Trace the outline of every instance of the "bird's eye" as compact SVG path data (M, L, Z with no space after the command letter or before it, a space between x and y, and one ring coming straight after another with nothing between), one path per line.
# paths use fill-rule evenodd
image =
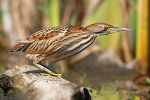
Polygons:
M109 27L104 27L104 31L106 31L108 28Z

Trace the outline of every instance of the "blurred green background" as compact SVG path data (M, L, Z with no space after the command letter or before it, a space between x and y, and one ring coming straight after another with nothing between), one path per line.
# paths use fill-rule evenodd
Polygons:
M69 24L75 26L84 26L95 23L100 22L110 24L114 26L131 28L133 30L129 32L123 32L115 33L110 35L99 37L97 38L95 43L83 53L75 56L70 59L66 62L65 61L58 64L62 68L63 65L65 65L64 70L63 68L64 77L85 86L88 83L87 87L93 88L91 84L95 83L99 83L99 80L90 81L91 78L99 77L98 75L92 76L88 73L89 69L86 67L89 66L95 68L97 68L93 66L87 65L86 61L90 60L91 62L93 59L97 60L97 57L103 57L101 56L104 52L113 62L113 57L106 51L111 48L115 53L118 57L119 61L124 65L128 67L124 69L126 69L130 69L131 73L136 73L136 75L128 79L128 76L127 76L126 80L129 80L139 88L137 84L144 82L144 86L149 84L150 63L149 58L150 58L149 51L149 32L150 28L149 24L150 0L0 0L0 71L1 73L10 68L16 65L26 64L30 63L26 58L19 55L14 55L9 53L8 48L15 44L15 42L21 40L25 40L27 36L37 31L45 28L52 27ZM93 96L93 100L99 100L100 98L103 100L116 100L127 100L129 96L130 100L141 100L140 98L132 96L124 90L120 92L110 93L112 89L107 89L104 85L102 89L94 89L91 95ZM102 71L100 75L101 76L108 74L107 79L106 77L101 77L109 81L108 77L111 76L107 71L101 70ZM82 74L79 76L74 75L81 69L77 66L84 66L81 72ZM108 71L111 66L111 63L107 69L105 66L101 66ZM71 76L67 76L72 72L76 72ZM114 73L112 71L112 75L115 73L115 67L111 68L114 69ZM112 83L110 79L108 84ZM88 69L87 73L83 72ZM128 71L127 71L125 75L128 75ZM76 76L76 79L71 78ZM69 67L73 65L75 67ZM122 76L117 74L116 76ZM98 64L94 66L99 66ZM92 54L96 56L92 56Z

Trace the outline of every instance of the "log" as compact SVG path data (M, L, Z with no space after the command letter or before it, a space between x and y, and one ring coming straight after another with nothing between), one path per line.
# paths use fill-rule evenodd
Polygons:
M49 75L47 76L43 76L43 73L45 73L37 68L38 67L28 65L25 65L21 66L16 66L10 69L4 73L0 75L0 89L1 87L3 91L5 96L2 98L5 99L7 98L9 100L11 97L11 100L91 100L91 97L87 89L83 87L80 87L76 84L64 79L61 77L57 77ZM0 98L1 100L3 99L1 98Z

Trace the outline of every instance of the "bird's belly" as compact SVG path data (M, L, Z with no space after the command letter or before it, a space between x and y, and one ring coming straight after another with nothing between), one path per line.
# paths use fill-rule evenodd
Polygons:
M55 52L55 54L50 57L52 58L54 62L58 61L71 56L76 54L80 52L89 46L93 43L96 37L97 36L92 36L92 35L86 39L80 41L76 43L70 45L64 48L59 50L60 51Z

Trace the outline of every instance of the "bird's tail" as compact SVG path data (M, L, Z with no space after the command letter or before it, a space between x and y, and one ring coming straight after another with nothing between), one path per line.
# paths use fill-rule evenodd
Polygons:
M10 52L22 52L27 48L28 44L29 43L18 43L16 44L9 49Z

